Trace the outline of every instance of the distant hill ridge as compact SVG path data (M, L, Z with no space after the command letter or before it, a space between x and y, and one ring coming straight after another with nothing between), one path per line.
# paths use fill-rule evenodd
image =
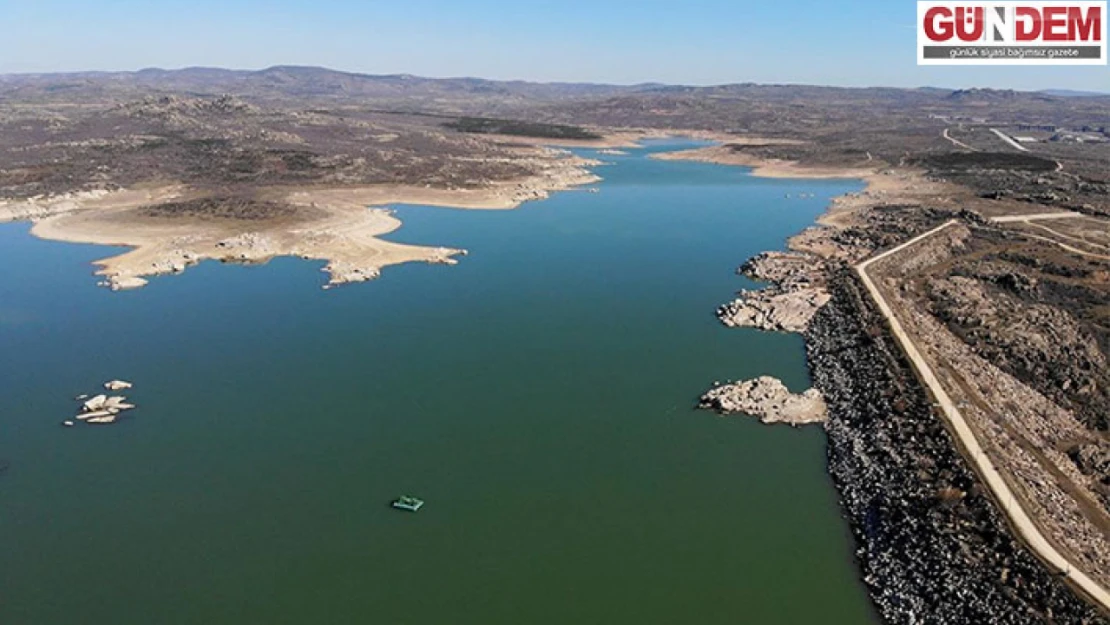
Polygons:
M789 91L795 94L806 91L883 93L887 94L946 95L953 98L995 99L1038 95L1056 97L1110 97L1107 93L1054 89L1031 92L976 88L955 90L932 87L910 88L873 87L862 88L793 84L759 84L750 82L705 86L677 85L654 83L623 85L582 82L533 82L521 80L495 80L470 77L430 78L407 74L367 74L310 66L280 65L258 70L242 70L213 67L189 67L178 69L147 68L136 71L100 71L22 74L0 74L0 82L8 85L111 81L120 86L158 87L169 90L202 89L214 94L248 88L297 87L301 95L360 94L379 96L406 93L459 92L490 93L540 99L556 99L566 97L591 97L641 93L708 95L745 93L769 95L775 92Z

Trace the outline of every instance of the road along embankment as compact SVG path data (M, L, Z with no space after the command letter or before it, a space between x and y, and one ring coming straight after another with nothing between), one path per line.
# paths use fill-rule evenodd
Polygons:
M1056 572L1046 567L1015 535L991 499L987 489L960 452L876 307L855 272L845 269L829 277L830 302L816 314L805 335L814 386L823 392L828 407L829 471L840 493L842 506L858 544L857 555L862 576L883 619L890 623L1008 624L1043 623L1106 623L1096 608L1080 599Z
M1110 593L1057 550L1043 535L981 445L967 422L908 333L904 330L895 313L867 271L871 265L935 235L957 223L954 219L856 265L856 270L868 293L889 325L891 333L911 363L922 383L927 386L948 426L957 439L965 457L970 460L976 471L1001 507L1009 522L1029 548L1051 568L1074 584L1099 605L1110 612Z

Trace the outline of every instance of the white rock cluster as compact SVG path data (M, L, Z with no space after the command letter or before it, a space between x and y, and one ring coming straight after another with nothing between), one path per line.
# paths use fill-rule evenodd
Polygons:
M77 421L95 425L112 424L116 422L120 414L126 411L134 409L135 405L127 402L127 398L123 396L110 396L106 394L99 394L92 397L85 395L78 396L77 400L82 402L79 411L74 420L67 420L62 423L67 427L73 427ZM133 388L133 383L117 379L107 382L103 385L106 390L113 392Z
M783 292L774 287L760 291L746 291L741 293L741 297L720 307L717 312L718 318L728 327L753 327L768 331L803 333L816 312L829 301L830 296L824 288L816 287Z
M715 387L703 395L699 407L713 409L726 414L737 413L747 414L760 418L764 424L785 423L796 426L814 423L824 423L827 419L827 406L820 391L812 388L800 394L792 394L780 380L766 375L755 379Z

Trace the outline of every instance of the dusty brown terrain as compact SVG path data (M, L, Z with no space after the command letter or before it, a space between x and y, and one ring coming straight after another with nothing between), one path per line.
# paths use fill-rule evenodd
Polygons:
M328 285L372 279L387 265L414 261L450 263L461 250L394 244L378 238L400 226L387 210L366 210L368 206L408 203L487 209L510 208L559 190L595 181L587 162L557 150L475 136L447 133L393 118L377 122L372 114L354 115L252 104L233 96L206 98L166 95L119 103L19 105L0 107L4 141L0 143L0 221L34 219L34 235L58 240L129 246L134 250L98 263L106 286L116 289L141 287L150 276L179 272L200 261L263 262L280 254L327 261Z
M406 203L477 209L503 209L546 196L548 192L596 181L583 160L547 154L517 160L534 168L531 176L491 183L476 189L442 189L396 185L329 187L266 187L214 194L180 185L139 193L133 191L85 192L64 201L16 201L0 206L0 220L31 217L37 221L31 233L47 239L134 247L130 252L98 262L106 286L117 289L142 287L150 276L178 273L203 260L255 263L286 255L327 261L328 286L376 278L384 266L416 261L451 264L462 250L397 244L378 238L401 225L386 209L366 210L370 206Z
M955 317L978 328L1005 324L1022 351L1046 353L1084 343L1078 323L1050 306L1035 311L1002 295L989 296L982 277L972 278L951 274L944 266L976 245L971 227L960 226L884 260L873 269L881 277L880 286L902 324L974 430L983 447L1037 523L1056 548L1105 586L1110 580L1110 516L1098 496L1104 487L1099 477L1084 473L1068 452L1087 447L1098 448L1103 437L1087 428L1077 414L1058 405L978 353L975 341L964 340L943 324L942 317ZM1018 274L1004 273L1003 280L1021 280ZM1097 350L1086 350L1086 357L1101 358Z

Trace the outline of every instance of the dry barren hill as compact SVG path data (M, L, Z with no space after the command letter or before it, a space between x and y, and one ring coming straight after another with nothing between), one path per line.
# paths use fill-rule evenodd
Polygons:
M526 175L529 169L513 162L516 152L461 136L452 136L394 119L382 120L370 114L256 105L235 96L199 97L180 95L158 95L96 105L80 98L71 105L16 105L0 110L0 187L8 197L23 197L100 187L109 188L159 182L173 182L220 191L255 188L266 185L335 184L418 184L449 188Z
M21 101L66 102L78 94L83 98L110 100L141 97L153 94L174 94L208 97L231 93L259 102L296 102L300 104L373 104L415 111L484 112L511 111L522 105L539 102L604 96L646 88L567 83L545 84L519 81L503 82L472 78L432 79L409 75L365 75L311 67L279 66L257 71L244 71L213 68L190 68L178 70L147 69L136 72L104 73L99 72L35 75L12 75L0 78L0 92Z
M816 165L921 164L949 173L943 160L922 161L930 155L946 156L973 141L987 151L1014 151L990 131L996 126L1014 134L1037 134L1043 141L1037 156L1072 162L1066 171L1102 182L1110 169L1105 150L1077 150L1075 142L1052 140L1059 132L1021 129L1082 129L1103 137L1110 124L1110 97L1071 97L999 90L871 89L745 84L705 87L647 85L623 86L502 82L469 78L431 79L405 75L373 76L306 67L282 67L251 71L199 68L131 72L0 76L0 167L7 175L0 188L16 188L19 179L58 176L80 185L91 179L73 160L89 158L105 166L83 141L90 141L123 171L107 176L128 182L150 174L139 161L166 161L165 169L192 182L213 176L218 185L237 179L251 183L324 177L363 182L420 179L431 185L464 185L469 176L444 159L470 152L484 158L491 147L465 141L465 134L499 133L558 139L592 138L593 132L578 127L708 131L738 138L736 149L757 158L783 158ZM975 183L980 190L1022 193L1019 183L1000 190L994 179ZM762 145L751 138L801 139L793 145ZM519 171L492 172L472 164L475 180ZM44 162L54 163L59 172L45 172ZM217 171L202 171L218 163Z

